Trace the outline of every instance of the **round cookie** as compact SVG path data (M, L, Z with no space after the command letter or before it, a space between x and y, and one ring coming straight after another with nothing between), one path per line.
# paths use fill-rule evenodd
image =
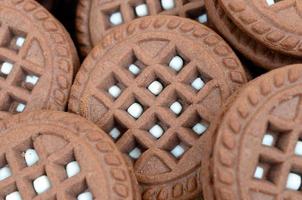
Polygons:
M0 86L0 119L4 118L8 115L36 109L41 109L64 110L67 102L72 82L73 74L78 64L78 58L74 47L69 36L61 24L55 19L40 5L36 1L28 0L19 1L3 0L0 5Z
M205 0L205 7L206 5L208 15L211 20L212 24L214 24L216 28L237 50L243 54L250 60L256 64L266 69L272 69L291 64L297 63L301 63L302 59L295 58L272 50L266 47L243 32L233 23L231 19L230 20L223 9L222 9L218 0Z
M206 165L202 166L202 178L205 199L212 200L210 199L221 200L227 198L235 200L247 200L296 199L301 199L302 173L301 159L302 153L301 124L302 70L302 64L291 65L268 73L256 79L248 84L237 93L227 107L216 136L212 152L209 152L210 158ZM210 172L211 176L206 175Z
M0 154L0 198L8 200L35 199L55 199L59 200L72 199L85 200L100 199L105 200L122 199L129 200L140 199L137 182L131 174L122 156L114 144L105 133L92 123L76 115L54 111L36 111L19 114L1 121L0 128L0 137L1 141Z
M93 47L97 45L106 32L117 26L130 21L136 18L144 17L144 16L161 14L166 15L174 15L191 18L203 23L207 23L207 17L204 6L204 0L108 0L79 0L77 12L77 20L76 24L78 41L81 52L83 56L87 55Z
M207 147L207 137L214 132L221 107L225 99L245 83L247 79L239 60L228 45L214 32L205 26L188 19L172 16L153 16L136 20L113 31L105 37L86 59L76 77L72 90L69 102L69 110L79 114L94 122L110 135L126 158L133 162L136 175L143 191L143 199L191 199L201 195L201 185L199 181L199 168L202 160L201 151Z
M298 0L219 0L221 5L235 24L242 30L250 36L263 44L267 47L286 54L296 56L302 56L302 1Z

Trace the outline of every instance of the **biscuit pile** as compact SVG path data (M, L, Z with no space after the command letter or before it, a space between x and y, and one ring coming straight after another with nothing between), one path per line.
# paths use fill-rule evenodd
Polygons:
M169 200L302 200L302 1L298 0L74 0L0 0L0 200L13 200Z

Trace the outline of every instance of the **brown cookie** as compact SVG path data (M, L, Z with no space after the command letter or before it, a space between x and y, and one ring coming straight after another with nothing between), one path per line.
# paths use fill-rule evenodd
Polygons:
M295 56L302 56L302 0L218 0L228 15L238 27L250 36L269 48L270 48L283 53Z
M105 200L122 199L129 200L140 199L137 190L138 186L129 172L129 170L122 156L114 144L105 133L92 123L78 116L62 112L48 111L37 111L33 112L23 113L1 121L0 130L0 138L1 142L0 153L0 198L8 200L35 199L52 199L63 200L72 199L85 200L100 199Z
M0 86L0 119L4 118L9 114L19 113L25 111L39 109L63 110L66 105L70 89L72 83L73 73L78 64L78 60L75 49L69 36L61 25L41 6L37 2L30 0L19 1L3 0L0 4Z
M302 64L291 65L268 73L256 79L248 84L235 95L231 99L232 101L227 108L216 136L212 152L207 152L211 159L202 166L201 177L203 185L205 199L210 200L220 200L228 198L234 200L258 200L287 199L302 199L301 187L302 189L302 166L301 158L302 154L301 117L302 108L301 104L302 92Z
M200 164L203 159L200 152L207 146L206 135L211 135L216 127L216 119L219 115L222 102L238 88L247 81L245 73L238 59L229 46L215 33L207 27L188 19L172 16L153 16L136 20L115 30L104 38L96 48L89 54L76 77L69 103L70 111L77 113L96 123L100 127L107 131L124 155L133 162L136 175L143 191L143 199L192 199L201 195L201 186L198 180Z
M211 20L212 24L214 24L216 28L236 49L250 60L256 64L266 69L272 69L291 64L297 63L301 63L302 59L300 59L286 55L270 49L266 47L259 42L248 36L249 35L239 29L225 13L225 12L220 5L219 0L205 0L205 3L207 10L208 15Z
M77 36L81 52L83 56L87 55L93 47L97 45L104 35L107 32L113 28L127 22L131 21L136 18L152 15L162 14L163 15L175 15L195 19L203 23L207 23L207 17L204 6L204 0L79 0L77 14Z

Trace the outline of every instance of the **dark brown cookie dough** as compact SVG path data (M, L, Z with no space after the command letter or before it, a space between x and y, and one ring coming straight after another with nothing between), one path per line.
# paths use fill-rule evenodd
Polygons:
M136 18L152 15L162 14L163 15L174 15L182 17L187 17L198 21L202 23L207 23L207 16L205 12L204 0L79 0L77 15L77 35L80 48L82 55L85 56L89 53L92 48L97 45L104 35L108 31L115 27L130 21Z
M237 26L251 37L255 39L267 47L286 54L301 57L302 55L302 0L229 0L218 0L228 15Z
M205 3L207 10L208 15L211 20L212 24L214 24L216 29L241 53L254 63L266 69L272 69L295 63L301 63L302 59L294 58L296 57L286 55L276 51L270 49L266 47L259 42L248 36L249 35L239 29L226 14L224 10L221 7L219 0L205 0Z
M78 64L77 54L69 36L61 24L55 19L39 4L35 1L29 0L12 1L10 0L3 0L0 4L0 86L0 119L4 118L9 114L13 114L31 110L41 109L64 110L67 102L74 72Z
M61 112L49 111L34 111L20 114L1 121L0 128L0 138L1 142L0 153L0 198L8 200L35 199L54 199L61 200L72 199L85 200L100 199L104 200L123 199L127 200L140 199L137 182L131 176L127 166L122 156L114 144L105 133L92 123L76 115Z
M256 79L245 86L235 95L231 98L232 102L229 102L220 126L217 132L217 136L213 138L214 143L212 151L207 153L210 157L209 162L203 162L201 173L205 199L210 200L220 200L224 199L241 200L252 200L291 199L301 199L302 173L301 159L302 153L301 124L302 100L302 64L283 67L266 74Z
M203 159L201 155L202 150L207 147L207 137L214 132L222 104L234 91L247 81L245 73L238 59L227 44L215 33L205 26L188 19L171 16L154 16L136 20L115 30L105 37L86 59L75 79L69 103L70 111L77 113L94 122L109 134L126 157L133 162L136 175L143 191L143 199L192 199L201 195L201 185L199 181L199 168Z

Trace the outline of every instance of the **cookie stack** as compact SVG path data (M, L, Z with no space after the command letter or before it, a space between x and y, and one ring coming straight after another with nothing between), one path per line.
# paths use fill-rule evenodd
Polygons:
M301 51L302 39L301 34L302 30L301 21L301 16L302 8L301 1L275 0L263 0L259 1L241 0L205 0L205 4L212 23L225 39L229 41L231 45L246 57L257 65L269 70L284 66L285 65L297 63L301 63L302 49Z
M236 0L98 0L61 1L2 0L0 6L0 138L0 199L7 200L121 200L247 200L302 199L302 136L301 131L302 87L302 5L299 0L266 0L258 1ZM63 25L41 5L45 6L60 19L76 15L75 25L65 19L61 21L68 29L70 34L78 37L74 43ZM246 70L253 72L257 69L256 65L271 71L253 79ZM242 65L241 53L255 65ZM66 7L74 8L77 2L77 13L71 13L72 9L60 14L61 10ZM85 59L80 63L76 48Z

